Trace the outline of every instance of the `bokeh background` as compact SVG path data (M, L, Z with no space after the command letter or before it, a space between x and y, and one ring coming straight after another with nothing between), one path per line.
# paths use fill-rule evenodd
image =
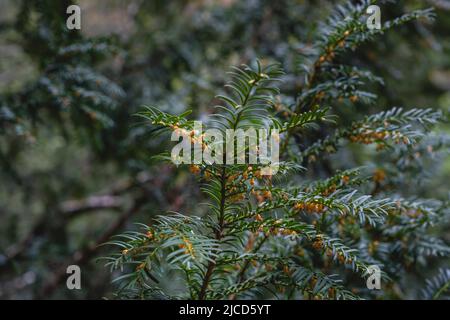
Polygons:
M112 275L95 259L108 253L108 249L99 245L121 230L133 228L133 222L149 223L154 216L169 210L201 214L198 204L202 199L195 182L185 171L152 162L151 157L167 147L168 139L151 137L151 129L133 115L145 105L152 105L175 114L191 108L196 118L206 117L212 110L215 95L222 90L229 66L252 62L257 57L264 61L280 61L288 74L281 90L293 98L303 80L298 65L299 53L310 48L318 28L339 1L311 0L193 0L189 1L97 0L64 1L54 0L0 0L0 299L60 298L70 299L113 297ZM430 107L448 112L450 104L450 2L443 0L408 0L382 6L382 17L393 17L416 8L436 7L437 19L433 22L414 22L385 35L344 57L351 64L366 67L385 80L385 85L377 84L370 88L380 97L371 105L336 102L340 114L347 122L393 106ZM442 165L431 165L427 171L419 170L414 178L404 183L405 192L442 199L449 198L450 159L442 158ZM67 6L74 2L81 7L82 31L68 31L65 25ZM82 272L82 290L66 290L66 267L70 264L80 265ZM334 156L336 168L360 164L374 155L362 148L356 157L349 159L345 153ZM448 123L437 128L441 134L450 133ZM449 139L443 138L443 143L449 146Z

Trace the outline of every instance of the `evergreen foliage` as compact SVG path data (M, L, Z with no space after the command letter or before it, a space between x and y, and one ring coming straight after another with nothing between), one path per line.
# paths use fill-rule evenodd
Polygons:
M0 298L55 298L187 299L448 299L449 267L448 123L450 46L448 8L436 1L371 1L223 0L213 1L103 1L5 0L0 5L0 285ZM204 130L261 128L280 131L280 160L277 174L262 176L262 165L233 165L207 164L174 166L169 160L170 134L175 130L193 131L195 120L203 120ZM83 290L65 290L66 267L75 264L83 268ZM67 6L75 3L82 7L82 31L66 29ZM368 30L366 6L375 3L382 7L382 30ZM371 264L382 269L382 290L370 290L365 286ZM4 55L5 48L14 48L12 56ZM424 2L433 3L436 9L426 9Z
M375 146L378 153L389 155L399 149L403 157L419 146L431 128L444 119L442 112L431 109L405 109L397 107L359 119L347 127L339 126L328 136L309 145L303 144L302 133L329 127L339 115L333 108L335 99L348 99L352 102L371 103L377 95L363 90L366 81L383 81L370 72L339 62L340 56L389 29L419 18L433 18L433 10L418 10L385 22L381 31L369 31L363 19L369 0L357 5L350 3L337 7L336 12L321 28L315 46L300 65L305 80L295 99L284 96L277 83L286 77L277 64L262 65L258 60L253 67L245 65L230 71L231 81L226 85L229 94L216 96L222 103L207 121L208 126L221 130L253 127L282 130L282 142L280 172L272 176L262 177L260 166L213 164L190 165L191 173L198 175L202 190L208 197L207 212L200 216L175 213L160 216L150 225L141 225L141 230L121 234L108 243L120 247L121 252L105 259L112 271L125 268L126 272L115 280L121 284L117 296L131 298L202 299L279 298L347 299L401 297L395 286L405 279L406 275L435 257L448 257L450 249L444 241L434 236L431 228L448 220L449 211L448 202L415 197L403 198L383 169L359 168L333 173L330 178L305 181L305 166L339 150L344 142ZM139 113L157 128L191 131L194 127L186 114L175 116L152 107ZM369 265L376 264L383 270L383 287L381 291L372 291L365 288ZM435 298L441 296L448 286L444 271L428 283L427 296ZM171 291L162 280L169 276L184 284ZM402 170L399 162L391 170ZM209 148L208 142L204 142L203 148Z

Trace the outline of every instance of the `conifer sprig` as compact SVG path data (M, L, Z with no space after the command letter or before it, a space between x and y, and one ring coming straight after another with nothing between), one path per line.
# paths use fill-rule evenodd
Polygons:
M338 112L324 105L340 97L347 97L353 103L364 97L371 102L377 97L361 89L367 80L382 83L381 79L369 72L337 63L336 56L380 33L369 31L362 21L366 6L373 1L364 1L358 5L349 4L338 8L339 14L328 21L321 31L313 59L303 66L307 78L295 104L280 109L277 97L283 93L276 86L284 75L279 65L273 64L264 67L258 60L253 67L245 65L230 72L231 81L226 87L230 93L216 96L222 101L204 127L221 130L254 128L277 129L284 133L281 152L284 161L279 163L279 176L262 176L259 165L215 164L204 162L190 166L191 173L199 176L203 192L208 198L208 212L201 216L176 213L158 218L152 226L143 226L143 231L124 234L109 243L120 247L122 252L106 259L112 270L127 269L127 273L117 280L123 283L124 297L143 297L158 295L171 298L210 299L226 299L268 297L320 299L354 299L372 296L365 286L370 265L376 265L382 269L383 282L397 281L401 273L410 270L412 262L448 256L449 250L446 242L429 234L429 228L446 219L449 215L447 202L404 198L400 189L394 192L386 188L388 179L385 172L378 167L371 176L363 175L360 169L349 168L312 181L305 179L308 172L302 159L318 163L324 155L340 151L343 140L360 144L375 144L379 150L389 148L409 155L427 134L442 118L442 113L431 109L413 109L393 108L356 121L348 127L338 127L334 133L298 151L292 143L291 137L297 145L303 130L322 129L331 122L338 123ZM139 114L153 125L154 132L185 130L195 141L194 122L188 118L189 113L172 115L151 107ZM385 23L382 31L420 17L431 17L431 10L419 10ZM162 270L174 272L181 281L177 294L164 292ZM441 275L437 288L440 293L446 285ZM393 294L387 285L383 293Z

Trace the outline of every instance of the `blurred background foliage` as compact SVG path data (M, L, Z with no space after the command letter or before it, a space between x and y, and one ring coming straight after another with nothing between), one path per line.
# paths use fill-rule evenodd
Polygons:
M23 1L1 0L0 8L0 298L96 298L112 296L111 277L101 264L94 261L105 249L97 247L114 234L136 222L150 223L152 217L167 210L202 213L197 205L202 199L194 180L183 170L153 164L150 158L167 147L167 139L150 137L151 128L140 124L139 118L133 116L144 104L155 105L171 114L193 109L195 118L208 117L215 95L225 83L229 66L248 63L257 57L265 61L280 61L288 75L281 88L283 93L294 98L304 80L298 67L299 53L309 50L318 27L339 1L313 0L238 0L144 1L140 0L76 1L82 12L82 31L71 31L66 28L66 9L73 1L31 0ZM365 67L386 81L370 89L378 94L378 99L368 106L337 100L333 106L346 124L365 115L395 106L439 108L448 114L450 103L450 4L442 0L409 0L383 5L382 18L394 17L416 8L435 7L438 19L432 23L422 21L408 24L343 57L353 65ZM443 166L430 166L430 173L418 168L416 178L404 181L404 193L444 199L449 197L450 161L443 159ZM331 157L333 169L353 167L371 160L382 164L385 159L377 159L370 148L358 146L357 156L341 151ZM70 263L82 266L82 290L68 291L65 286L65 269ZM328 175L319 162L311 171L317 176ZM438 129L444 134L450 131L447 123ZM442 141L447 149L450 142L445 136ZM446 240L450 238L447 227Z

